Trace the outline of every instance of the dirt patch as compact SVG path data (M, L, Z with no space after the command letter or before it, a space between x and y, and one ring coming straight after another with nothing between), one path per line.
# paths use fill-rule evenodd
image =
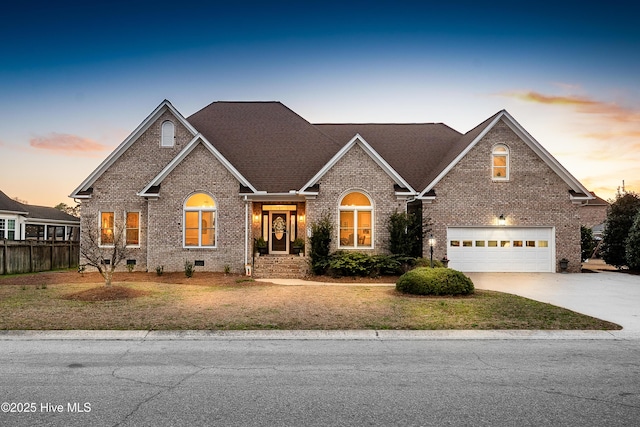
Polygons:
M63 296L62 299L89 302L122 300L136 298L152 294L151 292L133 289L122 286L101 286L99 287L93 288Z

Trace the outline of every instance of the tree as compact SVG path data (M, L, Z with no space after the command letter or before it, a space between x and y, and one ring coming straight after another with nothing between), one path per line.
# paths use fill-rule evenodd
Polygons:
M585 226L581 226L581 254L582 260L586 260L590 258L595 250L596 244L594 240L593 233L591 228Z
M393 254L408 257L413 257L417 258L422 256L422 241L426 234L430 229L427 224L423 224L422 219L416 213L396 212L389 217L387 224L387 229L389 232L389 239L388 243L389 251Z
M628 267L633 270L640 270L640 209L634 218L633 224L630 230L626 245L626 259Z
M113 274L119 264L128 257L128 251L126 244L124 221L115 221L111 230L111 228L106 231L98 230L96 226L98 223L96 216L88 216L81 233L80 253L81 259L86 262L82 266L90 266L96 268L103 278L105 282L105 286L111 286L112 282Z
M606 263L620 268L627 264L626 253L627 239L635 217L640 208L640 197L634 193L618 194L616 200L610 205L605 224L605 228L601 248L602 257Z
M64 203L60 203L53 207L54 208L61 211L66 213L75 217L80 217L80 204L76 204L75 208L68 205Z
M310 239L309 238L311 248L310 253L310 260L312 272L317 275L324 274L329 265L330 255L329 257L331 237L333 230L333 225L329 214L325 213L319 219L311 224L311 229L312 233Z

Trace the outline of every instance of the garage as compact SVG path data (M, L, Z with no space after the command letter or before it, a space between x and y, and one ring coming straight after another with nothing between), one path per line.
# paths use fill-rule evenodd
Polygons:
M450 261L449 267L464 272L554 272L555 248L554 229L550 227L448 227L447 232L447 255Z

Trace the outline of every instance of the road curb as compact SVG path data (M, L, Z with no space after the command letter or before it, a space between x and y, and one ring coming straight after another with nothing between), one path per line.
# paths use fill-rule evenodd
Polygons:
M17 331L0 331L0 341L59 340L120 340L143 341L202 340L635 340L640 339L640 331L596 331L570 330L556 331L534 330L440 330L426 331L392 330L287 330L207 331L192 330L184 331L130 331L108 330L32 331Z

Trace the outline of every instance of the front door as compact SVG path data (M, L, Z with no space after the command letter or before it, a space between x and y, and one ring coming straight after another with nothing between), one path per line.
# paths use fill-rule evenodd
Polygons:
M289 217L290 213L286 211L270 211L269 214L269 254L289 254Z

